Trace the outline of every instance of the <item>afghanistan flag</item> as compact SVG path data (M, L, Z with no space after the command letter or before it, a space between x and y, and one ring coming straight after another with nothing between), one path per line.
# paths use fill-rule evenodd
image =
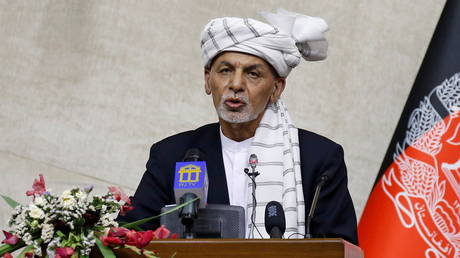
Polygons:
M358 229L360 245L366 257L460 257L460 0L447 0L424 59L392 139L375 184L360 221Z

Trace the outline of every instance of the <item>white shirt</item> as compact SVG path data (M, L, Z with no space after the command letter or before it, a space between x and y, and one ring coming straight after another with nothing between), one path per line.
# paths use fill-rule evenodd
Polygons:
M228 190L230 205L235 205L243 207L245 209L246 225L246 230L248 225L248 217L246 213L246 207L249 193L248 186L249 177L244 173L244 169L248 167L249 149L254 137L245 140L240 142L235 141L225 136L220 128L221 143L224 165Z

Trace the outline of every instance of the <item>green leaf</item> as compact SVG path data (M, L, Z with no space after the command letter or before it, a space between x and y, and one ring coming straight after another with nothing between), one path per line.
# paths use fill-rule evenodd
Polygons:
M200 199L198 198L196 198L179 205L172 209L168 211L158 215L146 218L133 222L124 224L123 227L127 228L128 229L134 229L134 227L138 227L140 225L145 223L149 221L160 217L173 212L180 209L185 206L198 200Z
M56 232L56 233L59 237L64 238L67 236L62 232L59 230L57 231Z
M129 245L127 245L123 246L127 249L129 249L136 253L137 255L141 255L142 254L140 250L140 249L137 248L137 247Z
M7 196L3 195L0 195L7 203L10 207L15 208L17 207L15 206L21 205L20 203Z
M33 250L34 246L32 245L30 245L28 246L22 250L20 254L19 253L18 258L25 258L25 254L30 251Z
M96 243L104 258L116 258L116 257L112 250L108 247L103 245L103 244L100 239L96 239Z
M25 246L25 243L23 241L19 241L16 245L11 245L5 244L0 246L0 257L4 255L6 252L10 253Z

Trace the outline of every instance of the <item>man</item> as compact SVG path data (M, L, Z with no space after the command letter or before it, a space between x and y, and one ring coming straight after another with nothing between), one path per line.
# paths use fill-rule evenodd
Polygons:
M284 103L280 98L285 87L288 74L300 61L300 57L312 61L326 58L327 42L322 34L327 30L327 25L323 20L281 10L276 13L263 13L270 25L256 20L226 17L215 19L206 25L201 38L204 63L205 92L212 97L219 119L219 123L211 124L164 139L152 146L146 171L133 198L135 209L119 220L131 221L158 214L163 206L175 203L173 185L175 163L181 160L188 149L197 148L205 155L209 180L208 203L239 205L245 208L247 216L252 213L252 198L249 193L250 185L244 170L248 165L248 156L254 152L259 158L256 196L257 202L255 224L262 233L261 237L268 237L263 226L264 220L263 211L268 201L276 200L282 204L286 215L286 237L305 235L305 214L310 209L316 185L321 175L327 173L330 179L321 192L311 229L314 237L341 237L357 245L355 212L347 187L347 174L341 146L319 135L297 128L293 125ZM150 227L159 226L153 222Z

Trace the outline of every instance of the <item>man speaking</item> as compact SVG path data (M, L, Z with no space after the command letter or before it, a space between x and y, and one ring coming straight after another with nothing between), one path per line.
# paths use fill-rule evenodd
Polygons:
M209 183L207 202L211 204L227 204L245 207L247 222L252 211L251 181L244 170L249 167L248 162L251 153L258 157L256 184L256 210L255 225L262 234L254 237L269 237L264 229L264 209L268 202L276 201L282 204L286 219L286 229L284 237L301 237L305 235L306 215L311 208L316 186L326 172L329 180L324 185L317 201L317 208L311 223L311 232L314 237L341 237L357 245L356 218L352 201L347 188L347 173L341 146L324 137L295 127L284 103L280 98L286 84L286 78L294 67L298 65L302 58L310 62L326 58L327 42L323 34L328 28L324 20L281 10L276 13L261 13L270 24L251 19L229 17L213 19L205 27L201 35L201 46L204 65L205 93L212 96L219 119L219 123L205 125L195 130L174 135L154 144L151 149L146 171L133 198L135 209L119 220L132 221L158 214L163 206L176 203L173 188L176 162L182 161L185 152L193 147L199 150L207 164ZM156 227L158 222L152 222L148 227Z

